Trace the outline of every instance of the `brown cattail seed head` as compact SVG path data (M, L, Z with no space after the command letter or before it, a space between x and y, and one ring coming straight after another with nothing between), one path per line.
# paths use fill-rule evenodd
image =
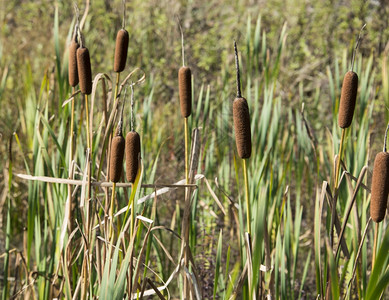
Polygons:
M237 148L239 157L243 159L249 158L251 155L251 150L252 146L251 141L250 118L248 104L245 98L235 98L233 105L233 119L235 131L236 143Z
M77 60L78 74L81 92L88 95L91 94L92 88L92 75L91 68L90 57L88 49L83 47L84 48L78 48L77 53Z
M115 51L114 66L114 71L117 72L122 72L125 68L127 57L128 48L129 40L129 36L128 32L124 29L120 29L117 34L116 41Z
M110 167L110 180L113 182L119 182L121 177L123 166L123 160L125 148L125 140L123 136L121 135L117 135L112 139L111 146Z
M179 93L181 112L182 116L185 118L189 117L191 113L192 92L191 85L191 71L189 67L184 66L179 69L178 75L179 85Z
M389 153L385 152L379 152L376 156L374 163L371 190L371 194L370 213L372 220L378 223L382 221L385 216L388 198L389 188Z
M77 64L77 49L79 48L79 44L73 39L69 47L69 58L68 73L68 77L70 86L75 87L79 82Z
M353 117L355 106L358 87L358 75L352 71L348 71L345 75L342 86L340 102L338 118L338 125L342 128L348 128L351 124Z
M127 133L126 138L125 144L126 160L126 177L128 182L134 183L137 175L138 171L139 160L141 147L140 142L140 138L139 134L135 131L131 131Z

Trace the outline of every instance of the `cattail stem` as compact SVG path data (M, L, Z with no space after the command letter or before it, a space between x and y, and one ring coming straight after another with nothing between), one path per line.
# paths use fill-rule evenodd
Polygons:
M334 201L332 205L331 219L330 234L330 245L333 246L333 242L334 228L336 209L337 199L337 195L339 179L340 168L340 164L342 157L343 147L345 135L345 128L342 128L341 138L340 143L338 158L336 165L335 174L334 195Z
M74 118L75 104L75 100L74 97L71 106L71 110L70 139L70 143L69 164L69 171L68 178L72 180L71 175L70 170L71 172L71 166L73 159L73 146L74 126ZM71 233L73 229L72 224L73 217L72 206L72 187L69 183L68 188L68 195L69 199L68 208L69 212L68 225L69 233ZM76 93L75 92L75 87L72 87L72 94Z
M249 193L248 176L248 172L247 168L246 159L243 159L243 168L244 176L245 194L246 205L247 223L247 231L251 236L251 209L249 197Z
M185 172L186 184L189 184L189 169L188 165L189 161L188 156L189 136L188 122L188 118L184 118L184 122L185 140Z
M388 123L385 133L384 141L383 152L386 152L387 146L387 136L389 128L389 123Z
M236 41L234 41L235 60L236 68L236 75L237 93L237 98L241 98L242 96L241 94L240 79L239 62L238 53Z
M87 138L87 148L89 148L91 152L91 143L90 137L89 122L89 116L88 99L88 95L86 94L84 95L85 99L85 103L86 117L86 122Z
M117 72L115 87L114 98L114 106L113 106L114 108L116 103L117 97L119 84L120 76L120 72Z
M134 213L135 207L135 200L132 200L131 207L131 224L130 229L131 239L133 236L134 232L135 216L135 211ZM134 185L132 185L132 190L134 187Z
M110 207L109 215L110 219L109 237L110 241L112 239L113 235L113 223L114 225L113 218L113 210L115 198L116 188L116 182L113 182L112 191Z
M335 184L334 188L337 189L338 189L339 178L340 168L340 164L342 157L343 147L345 135L345 128L342 128L341 138L340 142L339 153L337 162L336 166L335 179Z
M376 256L377 247L378 237L378 231L379 223L375 223L375 227L374 240L373 248L372 259L372 270L374 267Z
M177 19L180 30L181 38L181 43L182 59L182 66L185 66L185 60L184 43L184 37L183 30L181 24L180 18L177 15Z
M122 2L123 7L122 8L123 12L122 10L122 29L124 29L126 24L125 25L126 11L126 1L124 0Z
M355 59L356 53L360 43L361 37L362 32L363 30L366 26L366 24L364 24L360 31L359 35L358 36L356 44L353 52L352 59L351 69L349 70L353 71Z

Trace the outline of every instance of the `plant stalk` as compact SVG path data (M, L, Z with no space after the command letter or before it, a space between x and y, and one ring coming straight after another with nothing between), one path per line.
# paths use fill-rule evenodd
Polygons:
M374 268L376 256L377 247L378 239L378 231L379 223L376 223L375 226L374 241L372 257L372 269Z
M334 200L332 208L331 218L330 237L330 243L331 247L333 246L334 230L334 226L336 210L337 198L338 186L339 182L340 164L342 157L343 147L345 135L345 131L346 131L343 127L342 130L340 143L338 159L337 161L335 173L334 196Z
M248 178L248 174L246 162L246 159L243 159L243 169L244 175L245 193L246 206L247 222L247 231L251 236L251 208L249 198L249 191Z

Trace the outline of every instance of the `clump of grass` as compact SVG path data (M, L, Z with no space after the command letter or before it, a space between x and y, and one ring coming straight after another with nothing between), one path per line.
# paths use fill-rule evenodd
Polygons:
M191 115L192 103L192 94L191 73L191 69L187 66L185 64L184 38L183 31L181 25L180 20L178 20L179 28L180 26L181 38L182 62L182 68L181 66L178 73L179 89L179 94L181 113L182 117L187 118Z

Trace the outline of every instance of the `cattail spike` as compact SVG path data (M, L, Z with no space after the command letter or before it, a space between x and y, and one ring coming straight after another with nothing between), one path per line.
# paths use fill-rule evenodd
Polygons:
M348 128L351 124L355 108L357 92L358 88L358 75L352 71L348 71L345 75L342 86L340 102L338 116L338 123L339 127L344 128Z
M80 87L82 93L87 95L91 94L92 88L92 73L91 68L90 57L89 52L87 48L81 46L81 47L77 49L77 64Z
M115 183L120 181L121 173L122 175L123 164L123 160L125 148L125 141L123 135L122 137L120 126L118 126L118 129L116 133L116 136L112 138L111 147L110 168L110 180Z
M185 118L189 117L191 115L192 97L191 76L191 69L188 67L184 66L179 69L178 75L179 85L179 95L180 101L181 115Z
M240 80L240 78L239 62L238 53L237 44L235 40L234 41L235 58L236 70L236 75L237 93L237 98L241 98L242 97L241 93Z
M372 180L371 191L370 214L372 219L377 223L381 222L385 216L388 198L389 190L389 153L385 152L381 152L376 155L374 163L373 173Z
M79 45L76 40L77 39L73 39L70 44L69 49L68 70L68 78L70 86L75 87L79 82L78 72L77 63L77 50L79 49Z
M236 144L238 152L239 157L243 159L250 158L252 149L251 136L250 119L249 108L246 99L241 97L242 98L236 98L233 102L233 119L235 132Z
M116 41L115 51L114 64L114 71L120 73L118 72L122 72L125 68L127 57L129 40L129 36L128 32L124 29L120 29L117 34Z
M140 138L139 134L135 131L131 131L127 133L125 142L126 162L126 177L128 182L134 183L138 172L139 160L141 151Z

